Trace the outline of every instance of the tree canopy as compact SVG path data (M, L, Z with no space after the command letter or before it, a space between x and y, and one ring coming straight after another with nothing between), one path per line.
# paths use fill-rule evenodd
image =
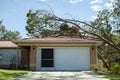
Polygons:
M42 37L54 35L65 36L72 36L70 37L75 36L79 36L81 35L79 29L80 28L78 28L74 25L75 26L71 25L68 24L70 23L62 22L58 23L60 22L53 20L47 20L48 18L53 17L53 14L52 14L45 10L39 10L33 11L29 10L29 13L28 11L27 16L28 20L27 18L27 24L26 29L28 33L27 35L31 36L32 37Z
M0 21L0 40L3 41L11 41L16 40L21 38L20 33L18 31L14 31L8 30L6 28L2 23L2 21Z

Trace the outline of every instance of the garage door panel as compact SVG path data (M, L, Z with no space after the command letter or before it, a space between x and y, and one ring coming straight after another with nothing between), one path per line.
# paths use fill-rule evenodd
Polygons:
M53 48L54 50L54 64L53 62L54 66L54 70L90 70L90 54L89 47L55 47ZM37 68L36 66L37 70L39 70L41 69L41 49L43 48L38 48L37 59Z
M89 48L87 47L81 47L83 48L79 47L72 47L70 48L55 48L55 69L58 70L89 70L89 65L90 67L89 63L90 65L89 58Z

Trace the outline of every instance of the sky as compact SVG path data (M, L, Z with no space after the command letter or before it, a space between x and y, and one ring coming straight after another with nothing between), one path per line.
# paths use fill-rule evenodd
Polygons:
M27 34L27 31L25 29L27 19L26 14L27 14L29 10L33 10L44 9L50 11L51 11L52 8L52 10L56 16L58 16L62 18L78 19L82 21L90 21L95 19L99 11L107 8L111 8L112 4L111 4L113 0L0 0L0 20L4 21L3 22L3 26L4 24L7 29L8 30L15 31L19 31L20 33L20 35L24 38L29 36L25 35Z

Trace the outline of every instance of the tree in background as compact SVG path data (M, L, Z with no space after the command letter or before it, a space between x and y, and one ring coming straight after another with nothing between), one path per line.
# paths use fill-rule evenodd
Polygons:
M92 25L97 29L93 31L98 34L103 38L105 39L101 41L103 42L102 44L98 49L99 53L101 53L101 57L102 55L106 62L107 63L105 63L107 67L108 65L110 70L110 66L113 65L113 62L117 62L119 65L120 61L120 46L118 45L119 43L120 34L117 33L117 32L119 29L119 27L115 27L119 25L117 24L118 22L114 16L116 13L114 13L114 10L108 10L108 9L100 11L98 15L97 16L98 18L92 22L91 21L91 25Z
M46 19L53 16L53 15L47 11L43 10L39 10L33 11L29 10L29 12L27 14L27 24L26 29L28 33L27 35L31 37L39 37L37 38L42 37L46 37L55 35L64 36L72 36L70 37L75 36L80 36L79 28L75 27L77 26L72 26L65 22L58 23L60 22L53 20L48 21L50 20L48 20ZM42 16L42 20L41 18Z
M59 35L64 36L77 37L81 37L81 32L80 34L79 28L78 28L75 26L70 27L67 23L63 23L58 27L60 28L59 31Z
M32 11L30 9L26 16L28 19L27 20L27 24L26 29L28 33L27 35L31 37L38 37L47 36L51 34L55 31L57 30L52 27L54 26L58 26L58 24L54 22L50 21L52 22L47 22L44 20L41 21L40 17L43 17L45 20L49 15L50 18L51 14L47 13L48 12L44 10L38 11L40 10ZM47 14L48 16L46 16ZM40 14L42 15L39 15Z
M0 21L0 40L3 41L11 41L16 40L21 38L20 33L17 31L13 31L7 30L3 24L2 25L2 21Z
M109 21L110 20L107 18L109 18L110 18L108 14L106 15L102 15L108 11L104 10L102 11L97 15L100 16L100 17L95 20L96 21L90 23L84 22L77 20L69 19L65 19L58 17L51 13L47 11L43 10L38 10L34 13L33 14L37 14L35 15L39 17L36 18L38 19L30 20L31 21L31 25L30 22L28 25L30 26L26 26L26 30L27 30L29 34L34 35L38 33L39 33L38 35L40 35L40 31L41 32L43 31L41 30L47 29L51 29L49 30L56 28L56 26L58 31L60 26L61 28L61 30L63 30L62 27L61 27L63 24L60 23L66 23L70 25L75 26L77 28L78 28L79 31L82 31L90 35L96 36L97 37L103 41L107 44L111 46L117 50L120 50L120 49L113 40L111 40L112 35L111 31L113 26L112 25ZM38 23L41 25L34 26L34 24L37 24ZM91 29L91 31L86 29L85 27L89 27L87 28ZM68 26L66 25L63 26L64 29L64 26L66 26L65 30ZM28 19L27 21L29 21L29 16ZM57 27L56 25L57 22ZM32 15L32 11L31 13ZM104 17L108 17L106 18ZM51 25L52 23L52 27ZM64 32L64 31L61 31L63 32ZM64 33L60 33L62 34Z
M115 66L114 70L113 68L111 69L113 70L117 73L118 72L120 72L120 69L118 71L118 67L120 68L120 1L118 0L114 0L112 4L113 4L113 7L111 9L107 9L100 11L98 15L97 14L97 19L90 23L96 28L98 29L94 30L96 31L94 32L98 34L102 36L100 37L103 37L107 40L103 40L103 44L101 46L100 45L98 50L99 52L100 54L101 52L102 57L105 59L106 63L109 67L110 68L112 67L110 66L114 67L112 66L115 65L114 68Z
M6 29L4 25L2 25L2 21L0 21L0 39L1 41L6 33Z

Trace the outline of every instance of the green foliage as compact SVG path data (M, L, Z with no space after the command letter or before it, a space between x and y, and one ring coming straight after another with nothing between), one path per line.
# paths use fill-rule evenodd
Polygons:
M68 24L64 22L61 22L60 24L60 22L56 20L52 20L54 17L54 15L53 15L47 11L43 10L39 10L33 11L30 10L27 14L27 19L28 17L27 22L27 24L26 29L28 33L29 36L34 37L42 37L54 35L67 36L73 36L80 35L80 33L78 28L74 26L75 27L72 27Z
M6 33L7 30L6 29L4 25L2 25L2 21L0 21L0 37L3 37Z
M26 29L30 35L31 33L32 35L37 37L38 35L39 37L40 32L38 32L42 29L44 29L39 25L39 21L37 21L38 19L37 15L35 14L37 13L32 13L32 11L30 10L27 15L28 19L27 22L28 26L27 24Z
M60 34L60 35L64 36L68 36L70 33L70 27L67 23L63 23L59 26L60 28L59 32Z
M111 73L118 74L120 74L120 63L114 62L110 64Z
M17 70L0 70L0 80L12 80L13 77L14 79L14 77L22 75L27 73L31 71L27 71Z
M119 68L119 63L116 62L120 61L120 0L114 0L112 4L113 5L111 10L111 8L107 9L105 9L99 12L97 16L97 20L96 18L92 23L91 21L91 25L95 26L93 27L92 28L93 32L94 32L100 36L100 37L104 39L103 41L102 39L103 44L98 47L99 54L100 52L106 63L104 63L104 64L109 66L111 71L111 72L115 73L119 73L120 71L120 70L118 70L120 67ZM112 63L115 62L117 63Z
M47 31L51 31L51 30L55 31L56 27L58 26L57 22L53 21L48 21L48 18L51 18L53 15L47 11L43 10L38 10L34 11L30 10L29 11L26 16L28 18L27 21L26 31L28 32L27 36L28 35L32 37L38 37L45 36L47 32L50 33ZM43 34L44 32L45 34L45 35Z
M120 80L120 75L119 74L115 74L108 72L96 72L97 74L102 75L106 78L112 80Z
M20 33L17 31L13 31L7 30L3 24L2 25L2 21L0 21L0 40L10 40L11 41L16 40L21 38Z
M7 31L3 38L6 40L8 40L12 41L17 40L21 38L20 33L17 31Z
M62 23L60 26L60 31L68 31L70 28L68 24L66 23Z
M108 10L102 10L102 12L101 10L97 16L98 18L94 21L90 23L95 26L96 30L94 31L99 34L103 37L107 37L111 38L112 36L112 25L110 20L111 18L111 12Z
M112 11L114 22L113 20L113 24L116 26L113 26L117 28L117 30L120 30L120 0L114 0L113 5L113 11Z
M41 33L42 37L48 37L52 35L59 33L56 31L45 29L43 29Z

